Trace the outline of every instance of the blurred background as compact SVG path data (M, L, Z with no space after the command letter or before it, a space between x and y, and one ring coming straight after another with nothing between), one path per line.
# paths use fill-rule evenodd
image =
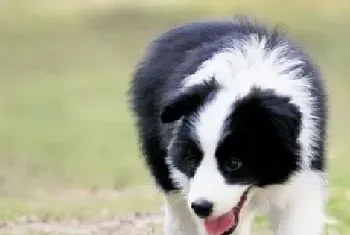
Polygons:
M0 0L0 228L0 234L19 234L17 228L24 234L52 234L22 227L35 222L50 223L54 221L76 220L82 223L88 221L102 221L108 218L118 218L131 214L146 212L158 213L160 200L143 165L136 142L136 137L125 96L133 67L144 51L146 44L156 36L169 28L189 21L220 17L231 17L236 14L248 14L281 27L302 44L320 66L328 88L331 120L328 146L330 199L328 210L329 216L327 234L350 234L350 158L349 154L350 146L350 60L350 1L342 0L331 1L323 0L266 1L224 0L78 0ZM111 230L113 234L133 234L120 224L122 220L118 219L120 227ZM263 234L265 224L263 218L258 224L258 234ZM153 226L148 234L158 233ZM79 234L69 231L65 234ZM140 234L147 234L141 230Z

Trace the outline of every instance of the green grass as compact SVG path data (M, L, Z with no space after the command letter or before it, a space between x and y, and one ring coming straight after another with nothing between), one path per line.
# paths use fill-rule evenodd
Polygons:
M0 197L0 221L14 221L25 218L29 221L65 221L76 220L81 222L96 221L111 219L117 216L129 215L135 212L142 213L159 212L159 208L160 196L156 194L152 188L146 187L139 187L135 189L129 189L121 192L117 192L109 190L92 191L86 190L75 190L48 192L38 191L29 195L12 197L6 196Z
M317 4L307 1L282 2L273 0L264 2L224 1L220 4L205 0L200 6L196 0L185 6L169 7L164 6L145 9L134 7L111 7L97 10L87 9L74 11L70 9L69 14L57 14L53 11L44 12L22 7L17 13L16 3L6 10L2 10L0 18L0 179L0 220L31 214L53 217L91 217L104 207L111 208L112 213L141 210L154 210L160 200L154 193L143 198L136 194L113 200L97 200L93 199L71 204L46 194L41 198L29 196L33 190L39 189L50 192L67 188L83 188L87 190L102 188L123 189L150 183L150 179L140 160L131 118L127 108L125 95L133 66L142 54L146 44L156 35L170 27L190 20L216 16L230 16L236 13L252 13L270 22L284 25L292 36L304 45L320 65L329 89L331 116L329 145L330 165L330 200L328 211L340 222L332 227L342 234L349 233L350 183L349 163L350 111L346 108L350 100L350 81L348 77L350 70L347 59L350 49L347 45L350 40L350 4L343 1L333 3L322 1Z

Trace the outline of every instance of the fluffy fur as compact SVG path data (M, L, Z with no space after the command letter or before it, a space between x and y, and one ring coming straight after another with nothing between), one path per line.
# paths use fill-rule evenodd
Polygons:
M249 235L256 209L266 209L274 233L278 235L320 235L323 227L325 197L324 188L326 124L326 104L322 81L318 70L305 53L296 45L279 32L243 18L238 18L233 20L191 23L169 30L151 43L144 58L139 64L134 74L130 91L131 105L135 117L141 147L148 167L155 180L165 197L166 213L166 235L206 234L201 216L195 214L192 209L195 202L204 199L212 204L209 217L215 218L230 211L239 201L242 194L248 187L252 187L240 215L240 221L233 233L239 235Z

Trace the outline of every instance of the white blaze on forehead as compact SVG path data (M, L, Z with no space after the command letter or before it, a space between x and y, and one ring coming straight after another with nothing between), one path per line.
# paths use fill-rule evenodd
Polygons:
M218 94L217 101L211 104L219 107L206 108L208 113L200 113L201 125L207 125L207 123L213 123L208 127L203 127L198 129L199 137L203 136L207 133L210 137L204 137L207 139L211 139L216 142L222 127L222 122L229 111L229 107L228 103L233 103L238 99L247 95L253 86L263 89L267 89L275 91L277 95L286 96L291 98L291 102L297 106L302 114L302 125L299 140L301 144L303 166L308 167L313 155L312 146L315 144L318 137L317 120L313 113L314 99L311 94L311 85L308 77L300 77L301 69L296 67L305 63L300 59L290 59L283 56L286 50L290 50L287 44L283 44L272 49L266 50L266 39L259 39L256 35L252 35L249 39L240 42L226 48L216 54L210 59L204 62L195 73L187 77L183 83L184 89L197 85L214 78L226 93ZM207 148L208 140L203 145Z
M199 195L211 197L209 194L214 184L219 187L223 187L226 185L223 177L218 170L215 156L215 152L222 135L224 129L225 121L232 111L232 106L234 98L232 97L232 93L225 90L219 90L211 100L201 108L196 118L193 118L194 124L194 130L198 139L198 143L204 154L203 158L196 171L196 174L190 183L189 179L182 173L173 166L171 160L167 157L167 163L171 166L170 169L173 180L182 187L186 194L190 191L192 199L189 199L189 203ZM200 190L200 189L204 190L203 184L207 186L210 185L208 193ZM224 192L224 188L219 190Z
M222 134L225 122L225 121L230 114L232 110L233 98L231 93L223 90L218 92L215 96L213 100L209 101L199 112L197 121L194 126L197 134L200 146L204 154L214 155L217 146Z

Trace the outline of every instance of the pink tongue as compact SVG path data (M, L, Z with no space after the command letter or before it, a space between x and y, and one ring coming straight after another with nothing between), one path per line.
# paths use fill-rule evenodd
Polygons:
M227 231L232 227L234 226L235 222L235 216L233 211L231 211L217 218L213 219L206 219L204 222L205 227L209 235L220 235Z

